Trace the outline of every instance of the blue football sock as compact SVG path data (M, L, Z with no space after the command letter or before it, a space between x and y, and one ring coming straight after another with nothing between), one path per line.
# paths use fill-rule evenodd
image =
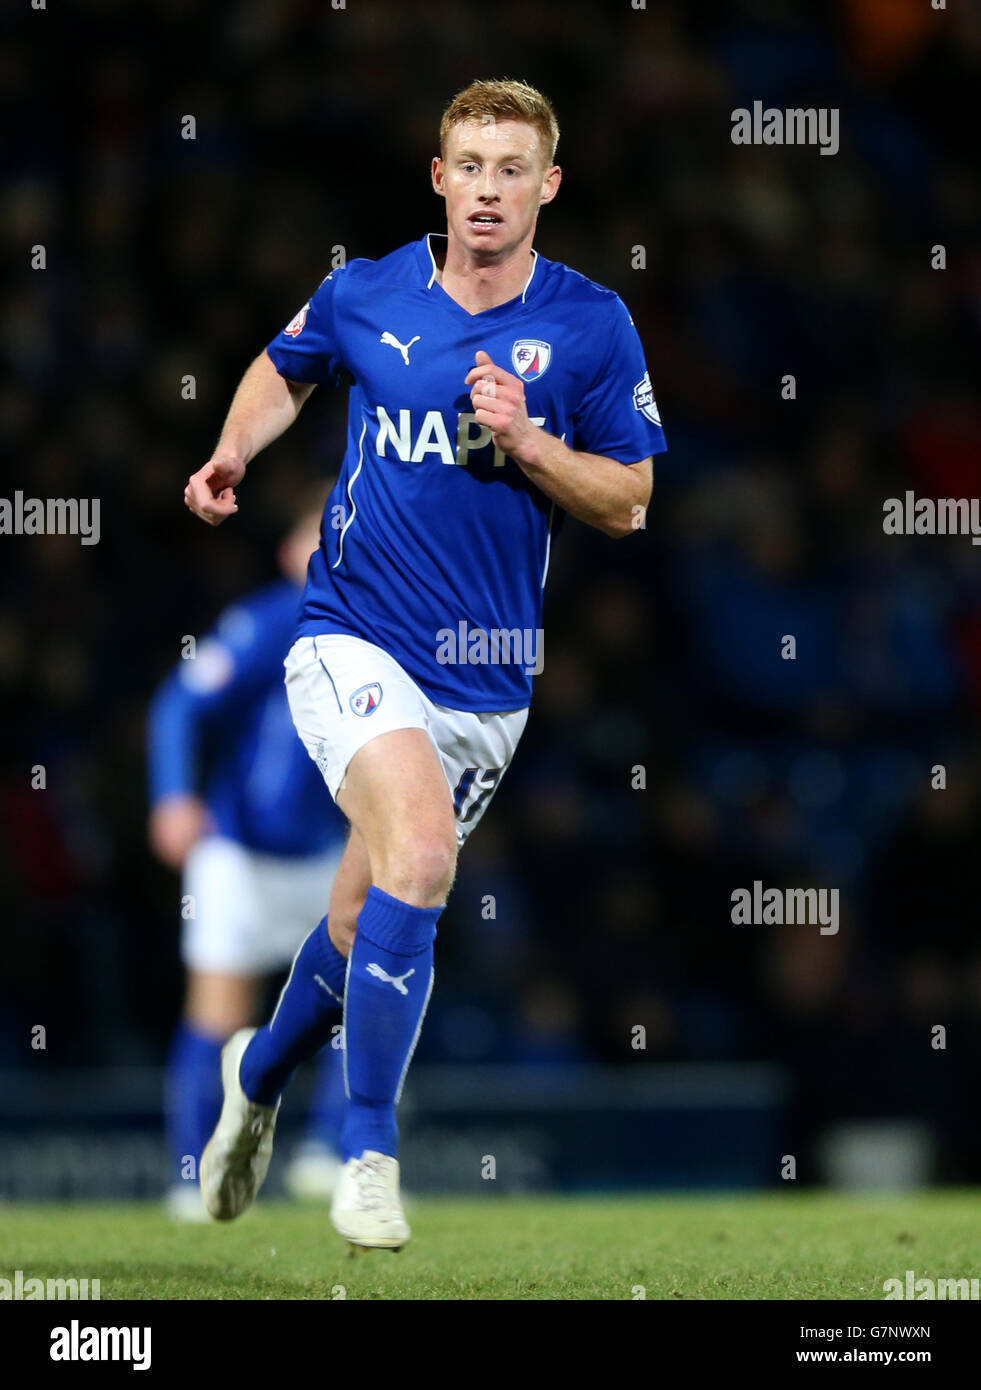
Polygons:
M220 1053L225 1039L207 1035L186 1021L182 1021L175 1032L169 1053L165 1081L165 1116L168 1147L172 1165L171 1176L175 1184L189 1174L196 1180L201 1153L217 1123L222 1103L222 1090L220 1076ZM193 1159L193 1168L186 1163L188 1158Z
M326 916L305 940L295 958L288 978L269 1024L258 1030L242 1056L239 1079L246 1096L255 1103L273 1105L298 1065L314 1055L329 1038L343 1001L346 962L329 940Z
M347 1101L345 1088L343 1050L333 1047L333 1040L322 1049L317 1059L317 1072L310 1106L306 1137L308 1141L322 1145L335 1153L340 1153L340 1135L347 1108Z
M433 981L433 942L442 908L421 908L405 903L372 885L358 918L357 931L349 960L344 1016L346 1072L349 1104L342 1132L342 1158L359 1157L367 1148L396 1156L398 1137L395 1108L423 1020Z
M347 968L347 958L341 954L330 938L327 929L327 918L326 915L318 926L324 927L323 936L326 941L322 975L324 982L336 1000L339 996L340 1002L337 1008L342 1008L346 982Z

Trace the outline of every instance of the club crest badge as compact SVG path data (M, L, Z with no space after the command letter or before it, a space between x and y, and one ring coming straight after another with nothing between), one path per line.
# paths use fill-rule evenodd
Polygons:
M293 338L297 337L302 331L305 325L308 311L310 306L308 301L284 329L285 334Z
M513 343L511 358L514 370L518 377L527 382L535 381L544 374L550 362L552 349L550 344L539 340L521 339Z
M351 695L349 703L354 714L361 717L365 717L373 713L381 702L383 693L380 683L374 682L360 688Z

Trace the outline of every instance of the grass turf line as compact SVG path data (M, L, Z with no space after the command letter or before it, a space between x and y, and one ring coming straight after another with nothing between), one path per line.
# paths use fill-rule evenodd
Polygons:
M266 1203L229 1225L177 1225L154 1204L0 1206L4 1279L19 1267L27 1278L100 1277L102 1299L332 1299L342 1286L346 1299L631 1299L642 1285L648 1299L883 1299L882 1281L914 1269L917 1277L981 1277L981 1194L969 1191L936 1191L904 1197L793 1192L743 1196L534 1197L414 1200L407 1210L414 1238L402 1252L372 1251L349 1259L322 1206Z

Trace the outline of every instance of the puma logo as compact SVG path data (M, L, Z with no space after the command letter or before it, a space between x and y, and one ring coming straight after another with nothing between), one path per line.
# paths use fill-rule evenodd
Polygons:
M391 977L378 963L369 963L366 967L367 972L374 977L391 984L403 995L408 996L408 990L403 982L416 972L414 968L407 971L404 975L397 977Z
M381 336L380 343L392 346L398 349L402 355L405 365L409 366L409 350L414 343L420 340L420 335L415 336L406 344L402 344L390 331L385 331Z

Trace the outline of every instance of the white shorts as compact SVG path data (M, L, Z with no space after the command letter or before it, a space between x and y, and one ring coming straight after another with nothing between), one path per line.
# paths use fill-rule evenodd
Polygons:
M202 838L189 853L183 875L183 894L193 896L193 916L183 921L182 958L188 968L200 971L247 975L265 974L290 964L301 943L327 911L334 877L344 849L343 842L324 854L294 858L257 853L232 840L215 835Z
M453 798L458 845L462 845L483 814L513 756L527 720L528 709L500 712L473 712L456 710L433 703L390 654L376 645L348 635L326 634L298 638L285 660L286 688L296 730L323 776L335 801L350 762L359 749L380 734L415 727L427 732L438 755Z

